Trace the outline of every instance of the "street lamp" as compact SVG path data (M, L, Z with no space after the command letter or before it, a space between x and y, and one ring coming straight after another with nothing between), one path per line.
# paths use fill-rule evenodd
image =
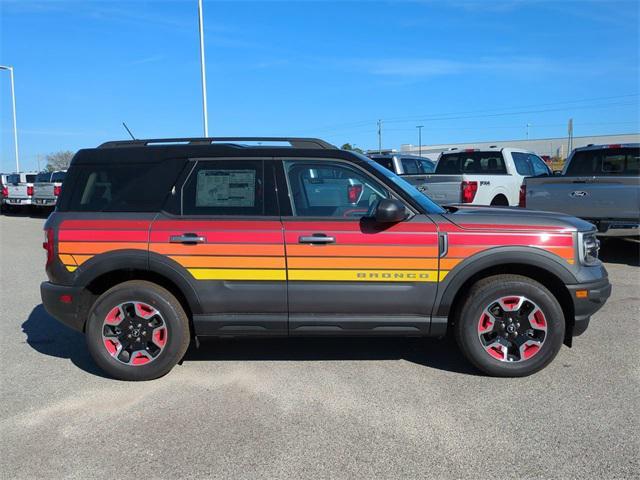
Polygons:
M208 138L208 120L207 103L206 80L205 57L204 44L203 15L202 0L198 0L199 31L200 43L201 78L202 88L203 117L204 125L204 136Z
M419 156L421 156L421 131L424 126L422 125L416 126L417 130L418 128L419 144Z
M15 153L16 165L16 172L20 172L19 163L19 157L18 140L17 131L16 110L15 95L14 78L13 67L9 66L4 66L0 65L0 70L8 70L10 74L10 78L12 99L13 122L14 138Z

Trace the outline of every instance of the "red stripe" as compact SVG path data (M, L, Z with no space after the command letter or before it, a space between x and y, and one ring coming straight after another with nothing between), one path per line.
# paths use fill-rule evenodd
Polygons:
M279 221L264 221L260 220L250 221L243 220L239 221L196 220L157 220L153 225L153 231L168 230L179 230L183 232L222 230L226 231L233 230L252 231L273 230L282 231L282 226Z
M428 246L437 244L437 233L411 234L393 233L389 234L385 233L370 234L356 233L347 233L331 231L324 229L318 229L316 230L292 232L288 230L285 234L285 239L288 244L298 244L300 236L310 236L316 233L323 233L329 236L335 237L335 244L342 245L374 244L401 245L415 245Z
M473 233L473 231L482 230L491 231L488 233L513 232L524 231L529 232L534 231L542 233L547 232L557 233L570 232L575 231L571 227L559 226L531 225L511 225L489 224L474 224L470 223L466 224L450 224L442 223L438 225L441 232L466 232Z
M60 225L60 229L80 229L84 230L88 229L103 230L148 230L153 220L63 220Z
M245 232L200 230L190 227L177 231L152 231L150 237L150 243L169 243L171 236L178 236L187 233L194 233L205 238L207 243L258 243L279 244L283 244L283 235L281 231L275 231Z
M147 242L148 238L148 230L143 230L60 230L58 237L60 241L109 241L138 242Z
M536 235L530 234L491 234L452 233L449 236L449 245L531 245L543 247L546 246L573 246L573 239L572 235L540 234Z

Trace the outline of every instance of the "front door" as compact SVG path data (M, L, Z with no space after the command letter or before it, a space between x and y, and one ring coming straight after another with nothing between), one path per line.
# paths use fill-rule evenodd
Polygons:
M320 160L284 160L282 173L291 205L291 214L283 217L287 263L289 318L289 333L293 335L324 334L428 334L430 313L436 293L438 280L438 238L436 226L427 216L417 214L405 221L394 224L377 224L366 214L379 199L394 196L390 191L365 171L348 162Z

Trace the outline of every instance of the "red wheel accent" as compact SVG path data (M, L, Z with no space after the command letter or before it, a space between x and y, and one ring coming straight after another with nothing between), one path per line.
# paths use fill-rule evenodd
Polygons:
M115 356L119 349L118 348L119 344L116 340L108 339L104 339L104 344L109 353L113 356Z
M494 325L494 321L488 313L484 312L482 315L478 324L478 331L479 333L483 333L488 331L492 329Z
M532 326L542 328L546 328L546 321L545 317L543 313L540 309L537 309L529 319L532 324Z
M105 323L109 325L117 325L122 321L123 317L122 311L120 308L120 306L116 306L108 313L105 319Z
M524 359L528 359L535 355L540 349L540 346L536 344L531 344L529 345L525 345L524 348L523 353L523 357Z
M504 354L503 349L504 347L493 346L489 348L488 347L487 351L490 355L499 360L504 360Z
M158 312L152 307L148 305L143 303L137 302L135 305L136 314L142 318L146 319L151 317Z
M147 363L151 361L151 359L141 354L137 354L134 358L131 359L130 363L134 365L142 365Z
M159 347L163 347L166 343L167 336L167 332L166 328L162 327L155 330L154 329L153 336L153 340L155 344Z

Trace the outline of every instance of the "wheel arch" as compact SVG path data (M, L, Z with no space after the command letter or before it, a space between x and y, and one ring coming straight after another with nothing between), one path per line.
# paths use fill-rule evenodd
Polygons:
M433 312L433 317L446 320L446 328L449 329L465 294L473 284L482 279L491 276L501 274L512 274L521 275L532 279L542 284L556 297L562 308L566 324L565 342L570 346L575 319L574 307L571 295L566 285L576 283L577 279L569 269L553 258L553 254L530 247L526 247L525 251L520 247L505 247L478 254L463 261L451 271L447 275L441 285Z

